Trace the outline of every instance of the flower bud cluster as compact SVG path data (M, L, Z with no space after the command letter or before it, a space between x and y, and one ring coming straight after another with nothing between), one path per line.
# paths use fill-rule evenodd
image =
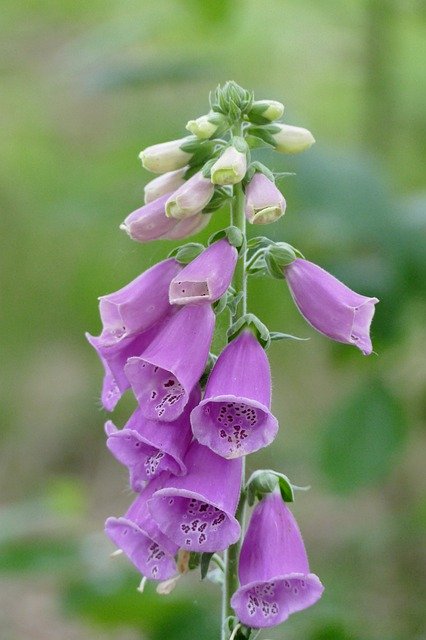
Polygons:
M166 259L141 274L118 291L101 297L99 307L103 330L99 336L86 335L97 352L104 369L102 405L111 412L126 390L131 389L138 406L121 430L109 419L105 425L108 449L128 470L130 487L136 496L124 516L107 518L105 532L147 580L168 581L192 566L181 554L219 553L238 542L242 535L238 504L257 502L242 544L239 565L240 588L236 586L230 602L241 623L249 628L274 627L293 613L316 603L324 589L318 577L310 572L301 533L286 503L294 499L293 487L282 472L256 471L245 486L243 458L268 445L276 438L280 425L271 410L271 371L265 350L273 340L293 337L269 330L258 317L246 312L245 288L237 287L250 275L263 275L286 280L297 309L316 330L337 341L356 345L365 355L373 351L369 331L377 299L357 294L315 264L307 261L293 246L263 237L246 240L244 222L268 225L284 215L287 204L270 169L250 159L250 139L257 139L285 153L295 153L310 147L315 140L308 130L274 122L283 115L283 104L270 100L255 101L252 94L231 82L219 87L210 99L211 112L187 123L192 136L148 147L139 155L145 168L159 175L145 186L145 204L127 216L122 226L132 239L142 242L158 239L177 239L193 235L207 224L213 212L231 199L240 206L241 226L232 225L211 237L208 246L192 242L176 249ZM210 353L217 315L227 307L232 319L227 346L217 355Z

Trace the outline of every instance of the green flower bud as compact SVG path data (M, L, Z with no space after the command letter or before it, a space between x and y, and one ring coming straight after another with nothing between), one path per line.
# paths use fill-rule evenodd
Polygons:
M256 124L265 124L280 119L284 112L284 105L278 101L270 100L263 100L261 101L255 101L251 109L248 114L248 117L250 121Z
M201 116L195 120L191 120L187 123L186 128L188 130L194 135L201 139L207 139L220 132L224 131L228 125L226 118L221 114L212 112L206 115Z

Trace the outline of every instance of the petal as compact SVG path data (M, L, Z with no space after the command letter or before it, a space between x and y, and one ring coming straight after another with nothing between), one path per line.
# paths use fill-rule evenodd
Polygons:
M186 305L169 320L140 357L131 357L125 367L125 373L132 386L144 416L149 419L173 421L181 414L195 385L201 377L207 360L215 322L215 316L210 305Z
M169 299L171 304L183 304L205 302L212 303L219 299L226 291L231 283L238 255L236 248L230 245L228 240L224 238L214 243L204 251L172 279L169 290Z

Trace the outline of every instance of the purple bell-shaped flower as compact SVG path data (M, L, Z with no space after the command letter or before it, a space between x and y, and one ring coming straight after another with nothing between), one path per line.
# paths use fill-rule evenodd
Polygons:
M109 538L120 548L144 577L154 580L167 580L177 573L176 561L174 557L178 550L178 546L165 536L159 529L149 512L147 502L155 491L162 486L167 477L167 473L162 475L150 482L132 504L124 516L117 518L111 517L106 520L105 531Z
M240 526L235 517L235 513L240 494L242 475L242 460L226 460L194 441L190 447L184 461L187 468L187 476L170 478L166 485L154 494L149 503L149 508L161 531L183 549L199 552L211 552L223 550L238 540L240 533Z
M175 259L170 258L155 265L140 275L128 284L116 292L100 297L99 309L103 327L103 338L110 334L112 338L118 339L134 335L143 332L160 320L172 310L168 301L168 291L170 283L174 276L178 274L182 267Z
M107 436L107 447L117 460L128 467L130 476L130 483L132 490L136 492L141 491L145 484L165 471L174 475L183 475L187 472L183 460L192 438L189 415L192 409L198 404L200 397L200 390L197 384L193 391L183 413L173 422L165 422L149 420L144 417L139 408L134 412L122 430L118 430L112 422L108 421L105 425L105 429Z
M203 229L210 221L211 215L199 213L189 218L181 220L174 218L166 217L165 206L167 201L174 194L169 192L148 203L129 214L120 226L133 240L143 243L160 239L180 239L197 233Z
M300 312L312 327L335 341L352 344L359 348L364 355L370 355L372 351L372 343L370 337L370 327L378 299L364 296L356 293L322 268L304 259L297 258L284 268L284 274L294 301Z
M241 550L239 564L239 577L241 585L231 599L231 604L241 622L250 627L257 628L274 626L286 620L290 614L305 609L318 601L323 591L323 585L315 574L310 573L308 561L300 531L294 517L278 493L274 492L266 495L253 511Z
M271 412L271 377L269 364L266 354L250 330L245 330L226 347L220 355L209 377L206 388L204 398L191 414L191 422L194 435L199 442L225 458L234 458L251 453L271 443L278 431L278 422Z
M140 357L130 357L125 367L125 373L134 391L143 415L149 419L167 421L173 421L182 413L192 390L202 375L208 356L215 323L215 316L210 305L187 305L170 318Z
M236 248L231 245L225 237L205 249L201 254L176 274L171 281L169 291L169 299L171 304L203 303L207 302L212 303L219 299L226 291L231 283L238 255Z
M163 320L144 332L136 336L118 339L110 334L104 332L99 336L93 336L88 333L85 334L88 341L96 351L104 368L104 377L101 395L102 406L108 411L112 411L126 389L130 388L130 383L124 371L127 360L132 356L138 355L145 350L161 328Z

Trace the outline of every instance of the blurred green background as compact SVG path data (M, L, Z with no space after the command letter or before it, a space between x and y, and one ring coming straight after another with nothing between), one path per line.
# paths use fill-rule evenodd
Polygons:
M131 499L124 470L104 451L103 412L98 408L102 369L82 333L100 331L96 296L116 290L170 251L172 244L136 245L117 229L126 215L141 204L144 183L150 179L136 157L144 146L185 135L186 120L206 112L208 92L230 78L255 91L256 97L278 99L286 104L285 122L311 128L318 143L301 157L260 154L275 169L298 173L280 183L288 204L286 217L270 229L272 238L286 240L361 293L380 297L372 330L376 354L366 359L351 347L333 344L312 330L295 311L284 282L256 280L250 286L252 308L271 328L311 338L307 343L276 342L270 350L274 384L274 410L282 426L275 445L250 458L249 467L273 466L310 491L298 494L294 509L305 538L312 567L327 587L320 604L259 637L292 640L425 640L423 611L425 551L421 544L426 518L424 479L425 355L425 180L424 62L426 58L425 5L419 0L169 0L89 0L85 4L67 0L3 0L0 45L1 94L0 163L2 318L0 573L0 637L5 640L161 640L217 639L220 589L194 575L184 578L170 596L158 596L151 585L142 596L136 590L138 575L123 558L109 559L112 547L102 534L105 517L123 513ZM122 425L133 404L125 396L113 416ZM226 212L219 212L201 240L226 223Z

